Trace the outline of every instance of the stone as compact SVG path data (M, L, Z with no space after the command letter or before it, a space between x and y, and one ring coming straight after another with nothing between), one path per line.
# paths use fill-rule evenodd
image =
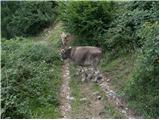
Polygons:
M99 92L97 91L92 94L97 96L98 94L99 96Z
M112 90L111 89L108 93L109 96L116 96L116 93Z
M117 101L116 104L119 108L124 108L123 104L119 101Z
M100 76L97 77L97 80L100 80L104 77L100 75Z
M80 101L86 101L88 99L86 98L81 98Z
M111 79L107 79L107 82L111 81L109 80Z
M76 76L80 75L79 72L76 72L75 76L76 74Z
M124 110L120 111L124 114L128 113Z
M101 81L103 77L102 76L98 76L97 78L96 76L96 83L100 82Z
M69 75L69 71L66 71L66 75Z
M105 112L100 112L99 115L102 116L100 115L105 115Z
M108 91L108 88L103 89L106 91Z
M86 81L85 80L84 76L83 78L82 76L82 82Z
M101 72L98 71L96 71L95 74L97 75Z
M93 79L93 75L92 74L88 74L87 79L89 80Z
M100 100L101 98L100 94L98 97L97 95L97 99Z
M74 97L67 96L67 99L70 100L74 100Z

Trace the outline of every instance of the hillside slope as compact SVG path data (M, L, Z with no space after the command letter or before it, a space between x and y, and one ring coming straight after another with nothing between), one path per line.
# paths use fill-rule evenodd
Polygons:
M1 113L2 118L60 118L59 103L59 93L61 82L61 75L59 74L61 71L61 62L59 58L58 52L59 40L58 38L59 34L57 28L61 30L59 22L36 37L26 38L17 38L9 40L2 40L2 58L1 62L2 74L2 109Z

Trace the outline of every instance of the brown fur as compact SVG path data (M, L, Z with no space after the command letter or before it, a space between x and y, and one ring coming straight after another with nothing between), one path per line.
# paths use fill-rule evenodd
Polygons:
M60 54L63 56L61 57L65 59L69 58L76 64L80 66L93 66L95 69L100 61L100 59L102 52L101 48L94 47L90 46L84 46L82 47L76 47L64 49L64 52Z

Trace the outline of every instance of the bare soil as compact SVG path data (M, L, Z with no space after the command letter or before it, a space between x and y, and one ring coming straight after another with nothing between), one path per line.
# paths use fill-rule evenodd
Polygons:
M80 84L79 87L81 93L81 97L82 96L80 100L77 101L81 103L80 104L77 108L76 110L72 111L71 112L71 118L76 118L80 119L78 118L85 119L101 119L106 118L107 115L102 113L106 112L105 111L105 108L102 101L98 99L96 95L94 95L92 90L91 89L92 83L86 83L84 82Z

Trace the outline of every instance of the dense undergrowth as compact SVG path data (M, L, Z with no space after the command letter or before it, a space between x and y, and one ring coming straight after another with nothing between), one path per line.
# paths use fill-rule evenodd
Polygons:
M2 24L1 22L2 33L1 52L2 50L1 65L1 71L2 75L1 80L1 118L9 118L13 119L18 118L60 118L59 103L59 90L61 82L61 78L59 73L61 72L61 64L58 53L59 39L56 37L60 34L57 29L54 33L54 28L50 26L55 24L57 18L57 14L56 9L57 3L54 1L2 1L1 4L2 9L1 10L2 14L1 15ZM52 29L44 29L49 26Z
M2 23L1 26L3 30L2 31L2 37L9 38L7 39L12 38L18 36L33 36L37 34L43 30L44 28L48 27L56 20L57 16L56 7L57 5L55 1L14 1L2 1L1 3L2 7L1 12L2 19L1 20Z
M125 87L125 91L127 94L126 98L130 101L129 104L131 106L134 108L136 108L139 113L144 113L144 116L150 118L155 117L153 118L158 118L158 111L159 105L158 101L159 99L158 95L159 91L159 84L158 86L159 80L159 65L158 42L158 25L156 22L155 24L145 25L142 31L143 34L142 37L147 40L146 41L142 50L139 54L137 60L135 64L135 66L131 80L129 82L127 87ZM137 103L138 105L138 106L136 105Z
M58 107L59 105L58 96L60 84L60 68L61 62L59 61L59 57L55 50L54 46L50 43L35 42L30 39L20 38L15 39L7 40L2 39L2 57L1 61L2 77L2 89L1 93L2 97L1 104L2 102L1 117L4 118L59 118L59 113Z

